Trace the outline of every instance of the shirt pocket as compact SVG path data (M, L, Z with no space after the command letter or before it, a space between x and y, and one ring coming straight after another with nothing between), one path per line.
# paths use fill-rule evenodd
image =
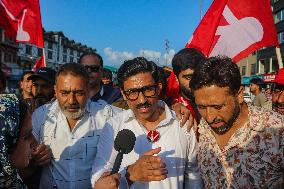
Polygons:
M85 138L85 144L86 150L85 154L86 160L94 160L97 152L97 147L100 135L96 134L92 135L94 136L89 136Z

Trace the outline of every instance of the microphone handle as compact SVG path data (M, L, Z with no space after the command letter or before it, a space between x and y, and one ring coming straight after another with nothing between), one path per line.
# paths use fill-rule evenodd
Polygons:
M113 167L113 168L111 172L111 174L114 174L118 172L123 158L123 153L121 152L119 152L116 157Z

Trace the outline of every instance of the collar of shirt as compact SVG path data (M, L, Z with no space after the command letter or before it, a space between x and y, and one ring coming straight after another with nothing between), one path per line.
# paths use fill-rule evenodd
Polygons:
M104 89L102 85L100 92L100 96L103 96L104 92Z
M170 110L170 109L163 101L159 100L158 102L158 106L160 107L164 107L166 115L166 118L159 123L157 127L165 126L170 125L167 123L170 123L173 119L177 119L177 118L174 112ZM136 119L136 118L132 110L125 110L128 112L123 118L123 122L127 123L128 122L133 120Z

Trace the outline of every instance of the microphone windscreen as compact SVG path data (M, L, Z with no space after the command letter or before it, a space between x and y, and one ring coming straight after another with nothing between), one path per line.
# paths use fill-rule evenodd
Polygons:
M127 154L133 150L135 143L136 139L135 135L131 130L127 129L122 129L124 130L119 131L115 139L114 143L114 147L116 151L121 152L124 154Z

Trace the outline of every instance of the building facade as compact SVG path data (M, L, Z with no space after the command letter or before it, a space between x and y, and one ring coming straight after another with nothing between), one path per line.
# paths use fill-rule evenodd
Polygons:
M278 40L280 44L280 50L282 55L282 59L283 59L284 47L284 0L270 0L273 14L278 37ZM276 47L265 47L267 48L263 48L258 51L258 57L259 63L263 65L263 70L264 74L274 73L278 71L279 67L276 55L275 48Z
M5 32L3 28L0 28L0 67L9 80L8 87L12 85L16 85L22 73L22 69L19 61L19 57L17 56L18 48L18 42L17 44L15 40L16 39L5 36Z
M7 84L8 88L13 89L19 89L19 81L23 73L23 71L32 69L34 65L43 54L43 50L34 45L29 44L25 43L17 43L15 39L5 36L5 32L3 28L0 27L0 67L7 77ZM44 32L44 50L47 67L50 67L56 70L63 64L73 62L77 63L80 57L83 53L90 52L96 52L96 49L92 48L80 43L73 40L68 39L62 32L54 32Z
M63 64L67 63L78 62L79 58L83 53L90 52L96 52L96 49L87 46L73 40L71 40L64 35L63 32L55 32L52 31L48 32L44 32L44 48L45 58L47 66L56 70ZM31 65L31 68L41 56L43 52L42 49L32 45L23 43L19 43L19 50L18 54L20 58L21 62L25 62L25 64Z

